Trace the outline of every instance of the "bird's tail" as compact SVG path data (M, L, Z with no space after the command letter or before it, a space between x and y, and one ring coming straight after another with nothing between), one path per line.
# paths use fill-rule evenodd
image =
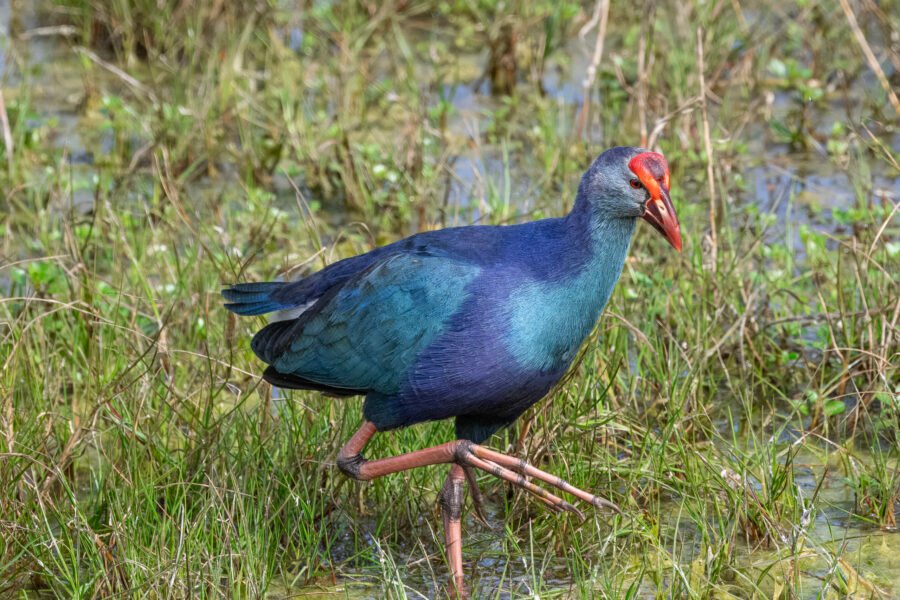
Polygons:
M282 300L274 299L275 292L286 286L288 282L256 282L235 284L222 290L222 294L227 302L224 306L233 313L244 316L260 315L290 308L296 303L286 303Z

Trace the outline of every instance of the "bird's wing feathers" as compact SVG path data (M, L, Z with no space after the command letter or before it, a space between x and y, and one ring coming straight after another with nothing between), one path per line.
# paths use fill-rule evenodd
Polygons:
M297 317L320 298L336 287L339 287L358 274L365 271L384 256L382 248L372 252L338 261L311 275L299 280L288 282L256 282L235 284L221 291L227 302L224 307L237 314L245 316L258 315L275 312L281 313L276 320L286 320Z
M329 290L296 319L271 324L257 334L252 345L257 355L281 373L295 375L318 384L340 389L391 393L399 388L418 355L436 337L467 297L467 285L480 272L477 266L443 255L422 252L395 254L382 258L361 272Z
M224 307L239 315L247 316L278 312L275 320L288 320L298 317L321 298L337 287L341 287L387 259L398 255L440 257L468 262L479 262L483 257L495 254L494 245L501 236L496 235L497 231L509 229L482 226L424 232L363 254L340 260L302 279L289 282L259 282L235 284L221 291L227 302Z

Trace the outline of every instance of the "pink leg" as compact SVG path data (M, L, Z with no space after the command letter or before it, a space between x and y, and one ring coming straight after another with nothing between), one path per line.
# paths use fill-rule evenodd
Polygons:
M465 475L461 466L454 463L449 473L440 495L440 501L445 533L445 546L451 573L451 583L448 591L451 598L466 597L462 559L461 517L463 504L463 486L465 479Z
M369 480L393 473L436 464L453 464L440 495L440 499L445 531L445 544L451 571L451 597L467 597L462 564L461 515L463 500L463 483L468 479L476 506L480 506L480 494L469 468L477 468L509 482L536 496L554 512L571 511L583 518L583 514L568 502L531 482L528 478L539 480L590 503L598 508L606 507L620 513L616 505L604 499L581 490L562 480L530 465L524 461L480 446L466 440L458 440L397 456L368 461L360 453L377 431L374 424L367 420L340 451L337 460L338 467L350 477L360 480Z
M480 446L466 440L456 440L432 447L392 457L368 461L361 455L361 451L377 430L372 422L365 422L341 450L337 459L338 466L346 475L359 480L369 480L393 473L430 465L455 463L465 467L473 467L494 475L528 491L543 501L547 506L556 511L567 510L583 516L574 506L555 495L537 486L526 478L531 477L575 496L599 508L604 507L620 512L616 505L602 498L579 489L559 478L534 467L524 461Z

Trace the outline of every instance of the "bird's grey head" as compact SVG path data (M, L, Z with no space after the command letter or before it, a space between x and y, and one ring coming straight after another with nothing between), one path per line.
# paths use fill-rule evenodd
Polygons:
M634 218L643 217L675 247L680 250L681 245L680 228L669 194L669 169L665 156L642 148L630 147L614 147L599 155L582 177L578 191L579 201L586 202L594 213L604 218Z
M630 147L615 147L605 151L597 157L583 176L579 188L579 195L590 202L593 209L605 216L616 218L637 218L644 214L644 205L649 198L648 190L640 180L640 176L630 168L631 161L639 155L652 156L659 156L667 176L668 169L662 156L642 148Z

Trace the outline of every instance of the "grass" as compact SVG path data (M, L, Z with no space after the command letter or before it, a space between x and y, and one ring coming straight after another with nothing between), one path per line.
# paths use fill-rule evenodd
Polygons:
M565 212L588 161L607 145L646 143L662 149L673 168L673 193L687 244L678 256L642 227L610 305L571 380L492 442L623 506L624 516L559 517L485 476L494 532L466 517L464 560L477 597L737 598L890 597L900 592L896 562L900 404L900 221L897 217L897 118L837 3L648 3L638 11L613 3L582 128L580 96L600 27L587 27L596 7L573 2L414 1L288 4L196 2L59 0L12 8L0 79L5 111L0 207L0 365L0 595L11 597L285 597L322 591L348 597L439 598L447 581L436 498L445 469L421 469L360 486L337 473L333 457L361 420L359 403L270 390L247 341L264 320L237 320L221 308L222 283L297 275L421 229L473 222L504 223ZM370 455L396 454L451 439L451 424L436 423L378 436ZM884 55L898 5L861 2L852 10L876 56Z

